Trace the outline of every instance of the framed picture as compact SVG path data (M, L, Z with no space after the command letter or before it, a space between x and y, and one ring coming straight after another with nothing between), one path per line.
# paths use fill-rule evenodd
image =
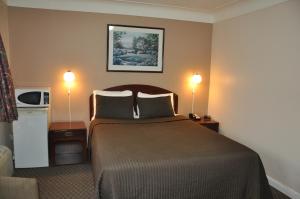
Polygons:
M129 26L115 25L109 24L107 28L108 35L107 42L107 71L118 72L154 72L163 73L163 62L164 40L164 29L162 28L139 27L135 26Z

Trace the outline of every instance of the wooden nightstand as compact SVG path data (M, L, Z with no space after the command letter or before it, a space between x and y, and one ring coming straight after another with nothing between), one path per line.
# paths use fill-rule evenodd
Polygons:
M54 122L50 124L49 133L49 145L50 161L51 165L73 164L85 162L87 159L87 130L84 122Z
M206 120L200 119L202 120L192 120L200 124L201 125L206 127L214 131L219 132L219 122L212 120Z

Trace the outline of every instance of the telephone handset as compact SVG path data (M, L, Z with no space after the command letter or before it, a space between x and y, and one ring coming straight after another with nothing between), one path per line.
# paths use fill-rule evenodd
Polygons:
M201 119L200 116L199 116L196 114L190 113L189 116L190 119L196 120L200 120Z

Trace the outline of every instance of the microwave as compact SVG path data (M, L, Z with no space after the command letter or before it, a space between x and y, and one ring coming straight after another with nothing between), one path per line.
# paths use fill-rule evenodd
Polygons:
M30 107L47 107L49 106L50 98L50 88L17 88L15 89L15 93L16 103L17 107L25 107L23 108Z

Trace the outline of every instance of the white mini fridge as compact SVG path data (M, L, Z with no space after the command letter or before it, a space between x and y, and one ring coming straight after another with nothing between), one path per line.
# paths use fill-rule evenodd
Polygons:
M13 130L14 152L15 168L26 168L41 167L45 167L49 166L48 153L48 115L49 107L44 107L38 108L18 108L18 120L13 122Z

